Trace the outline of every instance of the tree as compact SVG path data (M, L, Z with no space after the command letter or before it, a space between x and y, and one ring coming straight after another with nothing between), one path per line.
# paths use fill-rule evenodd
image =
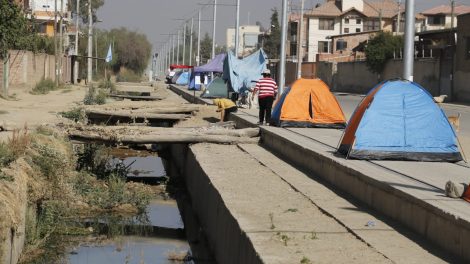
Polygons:
M203 39L201 40L200 51L201 60L201 64L206 61L210 59L212 54L212 39L207 32L206 32Z
M33 31L33 27L31 21L28 20L22 12L19 6L12 2L7 0L0 0L0 59L6 58L10 49L19 49L32 50L34 47L34 39L35 35Z
M379 32L374 38L370 39L365 49L366 59L366 63L370 71L378 74L382 73L388 60L393 58L393 53L399 50L403 45L403 38L400 36L394 36L389 32Z
M80 3L80 12L82 20L84 23L88 23L88 6L89 0L81 0ZM104 5L104 0L91 0L92 14L93 18L93 22L97 22L97 11L100 7ZM76 12L76 0L71 0L70 2L69 0L70 9L72 12Z
M152 46L145 35L134 31L129 31L125 28L111 30L109 34L114 39L115 45L115 51L116 59L113 58L113 67L116 73L123 67L131 70L138 74L142 74L146 68L150 59Z
M278 11L275 7L272 11L273 12L271 18L271 33L268 37L267 35L266 41L263 48L267 55L269 59L275 59L279 58L281 42L281 33L278 15Z
M4 96L8 96L8 90L9 58L8 51L11 49L20 49L33 50L36 42L32 23L25 16L22 12L19 6L17 6L14 2L6 0L0 0L0 59L3 59L4 63L3 78L3 92Z

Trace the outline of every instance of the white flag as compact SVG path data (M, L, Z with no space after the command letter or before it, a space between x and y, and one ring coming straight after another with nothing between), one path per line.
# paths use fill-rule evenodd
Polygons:
M105 59L105 60L107 63L111 62L113 58L112 57L112 50L111 45L110 43L107 55Z

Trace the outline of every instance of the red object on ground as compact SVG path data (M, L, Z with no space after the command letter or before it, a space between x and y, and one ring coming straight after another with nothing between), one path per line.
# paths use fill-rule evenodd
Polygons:
M462 198L468 202L470 202L470 184L465 191L462 197Z
M190 69L194 67L192 66L186 65L182 65L174 64L172 65L170 65L170 70L177 69Z

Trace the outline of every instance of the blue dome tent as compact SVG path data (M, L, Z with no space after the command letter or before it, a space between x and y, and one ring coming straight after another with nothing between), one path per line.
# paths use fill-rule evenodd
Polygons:
M176 84L179 85L188 85L189 81L189 76L190 76L189 72L186 72L186 71L182 73L181 74L176 81Z
M444 112L434 101L432 96L423 88L416 83L403 80L393 80L383 82L370 91L356 109L349 122L342 137L338 152L351 158L371 160L382 160L386 159L399 160L430 161L440 161L457 162L462 160L462 155L458 145L458 139Z

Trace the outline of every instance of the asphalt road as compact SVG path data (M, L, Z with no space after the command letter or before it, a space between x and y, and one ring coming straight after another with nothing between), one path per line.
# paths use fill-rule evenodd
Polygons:
M449 104L445 103L440 105L448 116L455 116L459 113L461 114L460 121L460 129L457 133L462 146L467 156L470 160L470 106L461 105L455 104ZM349 119L357 106L360 103L364 96L362 95L357 95L337 93L338 94L334 94L340 103L346 117L349 121Z

